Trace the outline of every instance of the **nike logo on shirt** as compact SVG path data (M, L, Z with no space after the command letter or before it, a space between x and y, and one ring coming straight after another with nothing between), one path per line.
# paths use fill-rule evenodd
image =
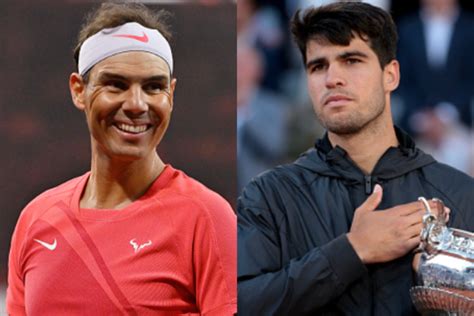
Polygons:
M33 240L37 242L46 248L51 251L55 250L57 245L57 241L58 240L54 239L53 243L49 243L36 239Z

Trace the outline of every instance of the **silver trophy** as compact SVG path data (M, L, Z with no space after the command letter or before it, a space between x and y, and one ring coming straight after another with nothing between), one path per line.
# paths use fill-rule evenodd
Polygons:
M423 227L420 246L421 256L419 261L415 266L417 285L411 288L410 293L413 302L418 311L424 315L474 315L474 233L446 227L447 216L443 202L437 199L433 199L435 205L432 209L425 198L421 197L418 199L422 201L426 210L426 214L423 218Z

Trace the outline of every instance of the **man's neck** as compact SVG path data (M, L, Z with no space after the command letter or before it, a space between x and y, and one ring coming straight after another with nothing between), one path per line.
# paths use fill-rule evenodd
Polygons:
M91 173L87 184L80 201L80 208L109 209L122 209L143 195L149 188L154 181L161 173L165 166L156 153L148 157L134 161L116 161L104 155L93 155L91 166Z
M384 124L379 126L369 126L360 131L359 133L347 135L339 135L329 132L328 131L328 136L333 148L337 145L343 148L347 152L349 156L362 171L367 175L371 174L378 161L388 148L397 146L398 142L393 125Z

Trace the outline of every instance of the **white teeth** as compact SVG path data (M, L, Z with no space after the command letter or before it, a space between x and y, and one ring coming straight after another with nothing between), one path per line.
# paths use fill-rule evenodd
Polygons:
M131 133L141 133L147 130L147 125L137 125L137 126L125 124L124 123L120 123L116 125L120 130L125 131Z

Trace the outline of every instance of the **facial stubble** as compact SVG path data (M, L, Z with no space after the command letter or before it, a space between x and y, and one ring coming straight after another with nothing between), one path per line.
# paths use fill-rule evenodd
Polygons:
M342 113L324 113L324 105L319 107L315 106L316 115L321 124L330 132L339 135L347 135L360 133L362 130L370 128L384 112L386 104L382 86L373 94L373 98L364 104L360 104L356 109L341 109Z

